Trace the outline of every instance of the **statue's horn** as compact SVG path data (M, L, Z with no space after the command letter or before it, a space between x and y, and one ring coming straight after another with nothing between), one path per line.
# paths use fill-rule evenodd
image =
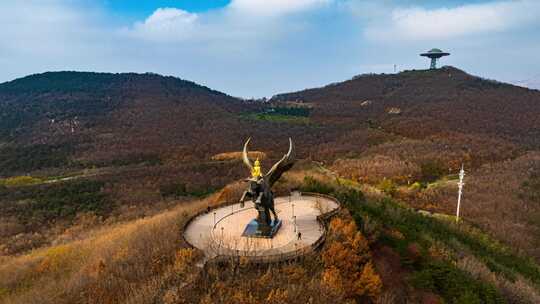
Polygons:
M249 169L251 172L253 169L253 167L248 157L248 145L251 139L252 138L248 138L244 145L242 155L242 159L244 163Z
M289 149L287 153L276 163L272 166L272 168L268 171L267 175L271 175L279 166L288 162L294 158L294 146L291 138L289 138Z

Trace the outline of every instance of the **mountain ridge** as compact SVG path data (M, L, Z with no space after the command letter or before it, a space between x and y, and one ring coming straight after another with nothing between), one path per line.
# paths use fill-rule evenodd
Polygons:
M207 146L201 156L206 157L231 150L249 136L264 137L275 140L283 136L296 136L304 144L318 146L320 150L309 152L310 157L336 158L350 147L350 136L354 136L361 147L373 141L387 141L390 135L416 139L422 139L435 136L446 137L448 133L459 133L489 138L494 136L528 149L540 147L540 92L480 78L453 67L444 67L437 70L415 70L392 74L376 74L360 75L348 80L317 88L276 95L267 102L248 101L239 99L180 78L147 73L48 72L29 76L0 84L0 142L13 145L54 144L84 140L92 152L80 152L78 157L104 158L111 151L170 154L171 144L186 147L187 151ZM278 116L268 116L271 120L262 120L260 114L276 108L296 108L300 106L307 109L293 115L304 115L306 124L292 124ZM204 138L208 145L194 145L198 138Z
M473 76L453 67L444 67L437 70L417 70L385 75L365 75L324 87L277 95L272 99L277 103L289 100L297 100L316 105L317 113L327 119L346 121L352 124L357 121L369 122L392 132L409 137L426 137L450 130L468 133L480 133L500 136L505 139L535 148L540 146L539 134L540 124L537 118L540 114L540 91L534 90Z
M19 89L43 91L82 91L94 88L107 89L97 86L102 85L108 81L114 81L109 85L117 85L130 81L153 81L158 80L173 81L176 85L180 84L184 87L191 87L205 90L220 95L230 96L224 93L196 83L191 81L172 76L167 76L149 72L145 73L136 73L132 72L122 73L95 72L79 71L49 71L46 72L34 74L18 78L13 80L0 83L0 93L5 93L11 91L16 91ZM84 77L86 81L90 80L94 82L88 84L84 84L77 82ZM45 83L36 83L40 81Z

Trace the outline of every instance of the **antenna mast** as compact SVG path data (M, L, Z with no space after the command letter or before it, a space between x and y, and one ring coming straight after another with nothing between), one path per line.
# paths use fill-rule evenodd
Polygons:
M462 164L462 166L459 174L458 191L458 200L456 214L456 222L459 222L460 210L460 206L462 194L462 189L464 185L463 178L464 180L465 172L463 166Z

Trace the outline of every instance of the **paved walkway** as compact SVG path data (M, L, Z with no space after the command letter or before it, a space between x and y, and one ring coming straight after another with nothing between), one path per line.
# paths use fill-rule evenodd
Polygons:
M329 212L339 207L334 201L322 197L293 195L291 196L275 198L275 208L278 216L282 221L282 226L273 239L250 238L241 236L247 224L256 217L257 213L251 202L246 202L245 207L241 209L239 204L223 207L199 216L192 221L186 229L185 234L186 240L195 247L203 250L209 258L218 255L237 255L260 256L287 253L310 246L314 243L323 235L324 229L316 219L318 215ZM295 231L301 232L301 240L299 240Z

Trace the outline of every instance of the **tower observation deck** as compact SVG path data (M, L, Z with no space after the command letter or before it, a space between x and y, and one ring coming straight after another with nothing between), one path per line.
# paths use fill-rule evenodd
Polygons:
M444 52L442 50L435 48L434 48L424 53L419 54L421 55L419 56L427 57L431 59L431 62L430 69L436 69L437 60L442 57L450 55L450 53Z

